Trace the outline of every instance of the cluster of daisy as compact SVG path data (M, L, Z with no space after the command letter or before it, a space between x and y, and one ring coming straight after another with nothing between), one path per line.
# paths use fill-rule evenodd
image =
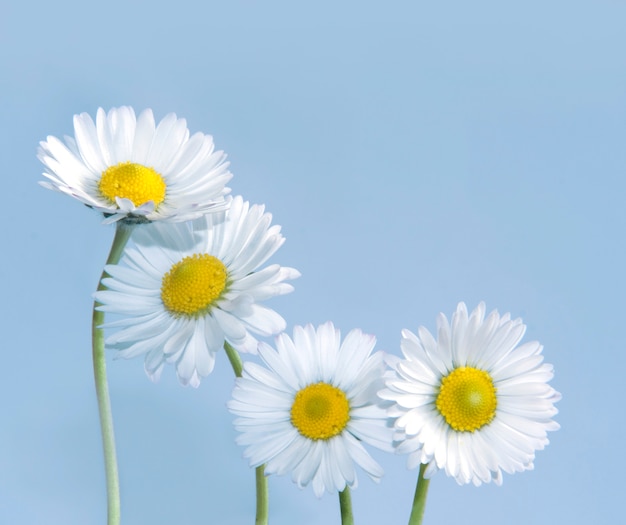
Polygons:
M536 342L520 344L525 328L521 321L494 311L487 315L483 302L470 313L461 302L449 321L442 313L438 319L436 337L421 326L416 334L403 329L400 342L403 359L375 350L376 339L355 329L344 336L332 324L296 326L291 337L285 333L286 321L262 302L294 290L289 281L300 276L296 269L266 263L285 240L261 205L251 205L240 196L232 197L226 185L231 178L224 152L216 151L211 137L198 133L190 136L185 120L170 114L157 124L150 109L137 116L130 107L121 107L106 112L99 108L95 122L85 113L74 117L74 137L50 138L40 144L39 158L46 167L44 187L70 195L104 215L104 223L116 223L118 230L130 230L116 258L110 259L95 298L98 311L116 315L104 328L111 331L105 343L125 358L144 356L146 374L156 381L167 363L173 365L181 384L196 386L213 371L216 354L225 348L236 362L240 354L258 354L258 362L246 361L240 369L228 408L236 417L234 424L251 466L264 466L266 474L289 474L299 487L311 484L316 496L356 486L356 465L376 481L384 473L363 444L408 455L408 467L423 466L427 478L441 468L461 484L501 483L503 474L532 468L535 452L548 444L547 433L559 427L552 419L560 396L548 383L553 375L552 366L543 363L542 346ZM276 335L274 347L256 339Z

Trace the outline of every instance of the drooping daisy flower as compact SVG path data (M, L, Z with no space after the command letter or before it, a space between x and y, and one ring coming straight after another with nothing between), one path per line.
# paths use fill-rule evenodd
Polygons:
M346 486L356 486L357 480L354 465L360 465L373 480L379 480L384 472L365 450L362 441L391 451L391 429L387 427L386 414L376 393L383 386L384 356L382 352L372 353L376 339L357 330L352 330L341 343L339 331L329 322L316 329L311 325L294 327L293 340L284 333L276 337L277 351L265 343L259 344L259 354L267 368L249 361L244 364L243 376L237 380L232 399L228 404L230 411L239 416L233 424L241 434L236 441L247 448L244 453L253 468L266 463L265 473L281 475L290 472L293 480L301 488L311 483L318 498L325 492L343 491Z
M145 371L154 380L158 379L165 363L173 363L182 384L198 386L201 377L208 375L214 367L215 355L227 340L237 351L256 352L257 342L253 334L271 336L285 329L285 321L280 315L259 303L271 297L292 292L293 286L283 282L301 275L294 269L273 265L257 270L284 242L279 226L270 226L271 216L259 205L250 206L239 197L232 199L229 211L208 215L191 222L171 224L155 223L136 228L120 264L104 267L110 277L102 280L108 290L96 292L95 299L102 305L97 308L123 317L104 326L122 329L107 338L107 344L119 350L118 357L131 358L145 353Z
M395 402L389 413L395 420L397 452L409 454L408 465L413 468L421 464L429 464L424 475L429 477L440 468L460 484L472 482L476 485L493 480L498 485L502 483L502 471L509 473L532 469L536 450L541 450L548 444L547 431L557 430L560 426L550 419L558 412L554 405L561 397L547 382L554 376L552 366L543 363L542 346L536 341L517 346L526 330L520 319L511 320L509 313L501 316L494 310L485 318L485 306L482 302L469 316L465 304L460 302L450 324L443 314L438 317L438 340L421 326L417 336L407 330L402 331L401 348L405 359L397 361L395 377L387 380L387 388L380 393L382 398Z
M224 195L229 191L225 186L231 177L223 151L215 151L212 138L201 133L190 136L184 119L178 119L174 113L167 115L157 126L151 110L144 110L137 119L131 107L112 108L107 114L101 107L97 110L96 122L86 113L74 116L75 137L65 137L65 143L52 135L40 143L38 157L48 170L42 174L50 180L39 182L44 187L70 195L105 215L105 223L123 219L128 222L147 222L161 220L182 221L197 218L210 211L217 211L224 206Z

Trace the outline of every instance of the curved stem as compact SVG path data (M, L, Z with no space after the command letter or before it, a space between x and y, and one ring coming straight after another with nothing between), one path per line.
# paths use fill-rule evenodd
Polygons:
M238 352L225 340L224 345L225 350L234 372L237 377L241 377L243 369L243 364Z
M426 498L430 480L424 478L424 473L428 464L421 464L420 467L419 473L411 514L409 520L409 525L421 525L425 510Z
M264 472L265 465L260 465L256 470L255 474L256 486L256 514L255 525L267 525L269 518L269 497L268 480ZM224 347L236 377L242 377L243 364L239 353L225 340Z
M105 313L96 309L100 304L94 301L92 320L92 352L94 375L103 445L107 493L107 507L108 525L120 525L120 506L119 483L112 415L107 381L104 336L101 326L104 321ZM131 232L131 228L118 221L115 234L106 264L114 264L118 262ZM98 287L98 291L106 289L101 280L108 274L103 270Z
M342 525L353 525L354 523L352 509L351 495L350 490L347 485L343 491L339 492L340 507L341 513L341 521Z

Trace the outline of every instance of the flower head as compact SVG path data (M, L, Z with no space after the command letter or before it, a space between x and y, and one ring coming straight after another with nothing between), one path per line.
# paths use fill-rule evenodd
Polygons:
M122 219L128 222L146 222L162 220L183 221L199 217L210 211L216 211L224 207L224 195L229 191L225 186L231 177L223 152L214 150L212 138L199 132L190 137L185 119L178 119L175 114L168 114L157 126L151 110L144 110L137 119L131 107L112 108L107 114L101 107L97 110L96 122L86 113L74 116L75 137L65 137L65 143L52 136L41 142L38 156L47 169L43 174L48 180L39 183L44 187L73 196L88 206L102 212L106 218L104 222L113 222Z
M541 450L548 444L547 431L557 430L560 426L550 419L558 412L554 405L561 397L547 382L554 376L552 366L543 363L542 346L536 341L517 346L526 330L520 319L511 320L510 314L500 315L494 310L485 319L485 306L482 302L469 316L465 304L460 302L450 324L443 314L438 317L438 340L421 326L417 336L407 330L402 331L401 348L405 358L395 363L395 374L386 381L386 389L380 392L381 398L395 402L388 412L395 420L397 452L409 454L408 464L411 468L427 463L426 477L430 476L439 469L443 469L460 484L472 482L476 485L493 480L497 485L502 483L502 471L509 473L532 469L536 450Z
M233 424L241 434L237 442L247 447L244 453L253 467L266 463L266 473L281 475L291 471L293 481L302 487L312 483L315 494L319 497L325 492L341 491L347 486L356 486L355 464L363 468L372 479L377 480L382 476L382 469L365 450L362 441L391 451L391 430L387 425L386 414L376 393L383 386L384 354L380 352L372 353L376 338L353 329L341 343L339 331L330 322L315 328L311 325L294 327L293 340L284 333L276 337L276 350L264 343L259 344L259 354L267 368L249 361L244 364L243 377L237 379L232 399L228 404L230 411L239 416Z
M283 281L299 277L298 271L275 264L258 269L284 242L279 226L270 226L271 216L259 205L250 206L239 197L232 199L229 211L211 215L186 223L166 224L156 223L136 228L119 264L104 267L110 277L102 280L108 290L96 292L95 298L101 305L97 308L123 317L106 325L121 329L107 338L106 343L119 350L118 356L128 358L145 354L145 370L152 379L158 379L165 363L175 364L180 383L198 386L201 378L213 370L216 354L227 341L241 352L256 352L257 341L253 335L272 336L285 328L285 321L279 314L258 303L271 297L291 292L293 287Z

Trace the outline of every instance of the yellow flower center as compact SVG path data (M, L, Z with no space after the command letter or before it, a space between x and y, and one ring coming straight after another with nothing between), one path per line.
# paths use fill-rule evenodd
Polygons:
M129 162L123 162L105 169L98 184L98 188L101 194L114 205L116 197L130 199L137 208L149 201L153 201L156 207L165 199L166 185L163 177L152 168Z
M291 422L302 435L312 440L329 439L341 433L346 426L350 418L349 414L350 408L348 400L344 392L338 388L324 382L320 382L315 384L311 384L297 392L291 408Z
M472 432L491 422L494 417L497 404L496 390L490 375L485 371L470 367L458 367L441 380L440 390L436 400L436 407L449 425L456 431L461 432L465 431Z
M227 285L227 271L225 265L217 258L208 254L194 254L184 258L172 266L167 274L162 278L161 299L166 309L176 316L184 316L197 317L207 312L212 304L220 297Z

